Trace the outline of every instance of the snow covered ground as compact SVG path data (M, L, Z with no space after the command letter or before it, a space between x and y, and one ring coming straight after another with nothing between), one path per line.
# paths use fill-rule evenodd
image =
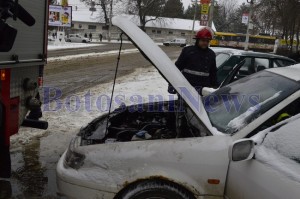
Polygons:
M58 57L48 58L47 60L48 62L61 61L66 61L76 59L83 58L94 57L98 57L110 55L114 55L119 53L119 50L112 50L114 51L110 51L98 53L88 53L84 54L72 55ZM123 50L122 49L121 54L135 53L138 52L138 49L128 49L127 50Z
M89 44L85 43L74 43L66 42L65 44L55 45L52 43L51 42L48 46L48 50L58 50L65 49L80 48L84 48L100 46L107 45L105 44L93 44L87 43Z
M78 131L80 127L84 126L93 119L107 112L108 108L108 98L111 94L112 87L112 83L106 83L91 88L83 92L76 93L71 96L61 99L62 108L56 111L44 111L47 110L54 110L58 103L54 101L49 105L43 105L44 113L44 118L42 119L49 121L49 129L45 131L28 128L21 128L18 134L11 137L12 148L30 142L33 138L42 136L45 134L51 135L52 134L56 134L56 139L71 139ZM159 95L163 97L163 100L174 99L175 95L170 95L167 91L168 84L153 67L149 68L138 69L132 74L118 78L115 90L115 96L123 101L128 105L132 105L136 101L140 102L141 98L145 102L149 101L149 95ZM114 102L113 109L118 107L120 103L115 101Z

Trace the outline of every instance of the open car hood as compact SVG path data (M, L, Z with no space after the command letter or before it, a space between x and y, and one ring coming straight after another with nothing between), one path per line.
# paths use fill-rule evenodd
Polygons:
M207 114L205 110L202 102L201 97L198 93L190 84L178 69L175 65L165 53L149 36L136 25L127 18L123 16L117 16L112 19L113 25L119 27L135 44L139 49L152 63L158 70L165 79L172 85L185 101L192 110L199 118L211 133L215 134L219 133L213 128Z

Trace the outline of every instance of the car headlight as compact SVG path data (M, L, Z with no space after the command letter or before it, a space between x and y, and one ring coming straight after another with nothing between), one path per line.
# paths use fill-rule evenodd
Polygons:
M85 155L81 154L75 150L78 146L80 146L81 141L81 137L78 136L78 137L73 138L71 141L65 157L64 166L66 167L70 167L74 169L79 169L84 163Z

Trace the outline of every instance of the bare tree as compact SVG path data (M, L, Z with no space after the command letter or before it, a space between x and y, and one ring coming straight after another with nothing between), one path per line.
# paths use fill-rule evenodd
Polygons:
M299 44L300 19L300 16L298 11L300 7L300 4L298 0L260 0L258 3L258 7L257 14L259 15L258 19L258 23L261 28L265 31L274 34L280 34L283 39L285 39L286 45L291 47L290 49L291 51L293 46L296 46L296 50L298 50ZM296 39L296 45L294 41L294 40Z
M128 1L128 13L131 14L138 15L141 29L145 31L145 27L148 22L153 21L159 19L162 15L164 6L165 6L166 1L164 0L132 0Z
M236 20L231 20L233 19L238 7L238 1L236 0L219 0L217 4L217 6L216 10L214 14L214 21L218 28L219 29L223 31L228 31L230 28L230 24L236 22Z

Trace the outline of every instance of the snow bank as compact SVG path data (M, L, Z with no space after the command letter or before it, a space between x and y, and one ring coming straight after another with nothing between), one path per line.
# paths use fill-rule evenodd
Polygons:
M65 49L82 48L87 48L91 47L102 46L106 44L94 44L78 43L66 43L62 45L57 45L51 44L53 45L49 44L48 46L48 50L50 51L57 50Z
M112 83L106 83L91 88L83 92L75 93L74 96L78 96L81 102L80 107L78 110L72 112L70 109L75 110L76 108L75 100L70 100L70 104L65 102L65 98L60 100L63 102L63 106L61 110L50 112L44 112L44 118L42 119L49 121L49 129L45 131L28 128L21 128L18 134L11 137L12 148L24 144L26 144L36 137L42 136L45 134L53 134L64 135L62 139L66 137L71 138L76 134L81 127L87 124L97 117L107 112L104 107L108 107L108 103L105 99L101 104L104 108L100 111L97 102L97 97L102 96L111 96ZM115 90L115 95L124 96L124 102L128 105L134 104L132 96L136 95L141 96L143 102L149 102L149 94L158 95L163 96L163 100L169 100L169 93L167 92L168 84L152 66L151 68L136 69L135 72L129 75L118 78ZM87 110L85 106L87 102L86 97L88 92L91 96L91 100L87 103L91 103L91 109ZM56 102L52 102L49 106L52 108L57 106ZM114 100L113 108L117 108L119 105ZM157 97L155 101L160 101ZM46 105L43 105L43 110Z
M72 55L58 57L48 58L47 61L49 62L62 61L66 61L74 59L82 58L93 57L98 57L110 55L114 55L119 53L119 50L112 50L114 51L110 51L99 53L88 53L84 54ZM123 54L134 53L138 52L138 49L128 49L126 50L122 50L121 53Z

